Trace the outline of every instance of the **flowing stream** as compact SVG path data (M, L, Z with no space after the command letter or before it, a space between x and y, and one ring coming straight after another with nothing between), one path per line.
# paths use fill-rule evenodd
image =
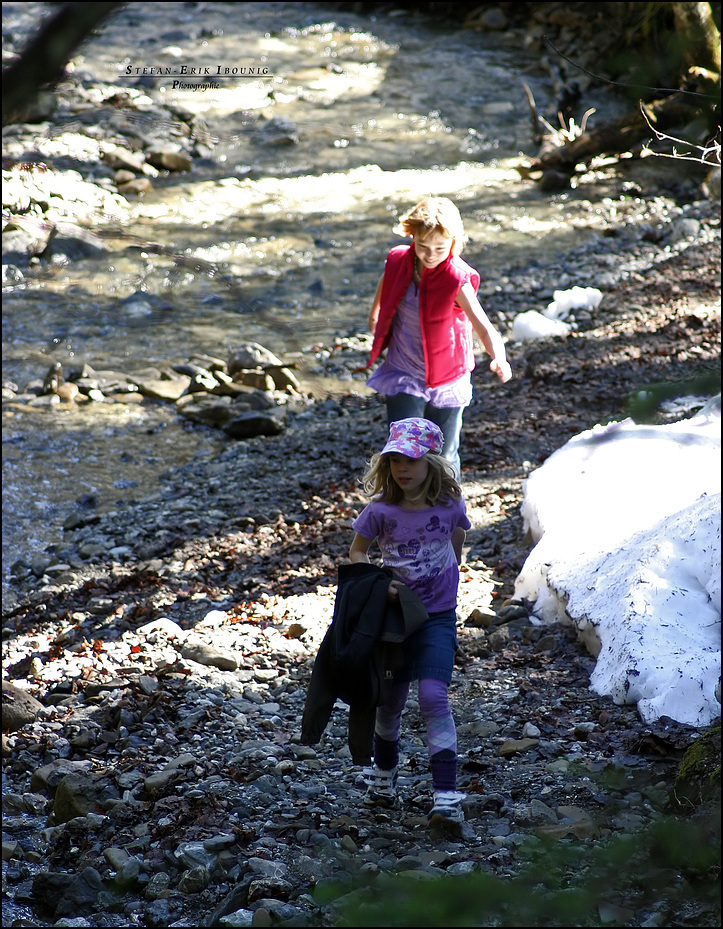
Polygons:
M67 205L69 216L101 237L103 251L70 261L46 262L3 277L3 375L21 387L44 376L51 363L128 371L205 354L225 358L230 347L253 339L281 356L313 357L312 347L365 331L368 311L387 248L400 241L391 231L398 214L426 194L450 196L462 211L470 239L464 257L483 273L482 300L505 331L504 293L522 286L510 269L527 267L527 289L535 293L534 270L604 230L669 208L665 198L641 201L634 185L600 171L594 181L557 195L544 194L515 170L523 154L535 154L523 81L543 109L552 102L549 80L519 31L468 31L404 9L352 14L327 3L125 3L82 48L69 67L87 106L109 109L114 94L131 94L135 110L117 110L116 126L131 137L143 118L173 141L183 126L167 116L180 110L199 118L200 151L190 172L160 174L144 197L115 198L116 210ZM83 494L92 494L106 510L122 498L142 498L157 491L159 474L198 455L211 455L229 441L222 433L187 426L169 406L146 404L43 405L5 403L3 421L3 594L12 596L7 573L16 559L62 543L62 524ZM70 108L62 119L38 126L35 146L40 158L97 159L100 132ZM20 46L47 10L45 3L3 3L3 30ZM319 393L341 386L311 378L305 380ZM585 100L604 114L606 101ZM60 86L60 98L73 98L73 90ZM164 72L185 69L183 81ZM168 126L158 125L160 106Z

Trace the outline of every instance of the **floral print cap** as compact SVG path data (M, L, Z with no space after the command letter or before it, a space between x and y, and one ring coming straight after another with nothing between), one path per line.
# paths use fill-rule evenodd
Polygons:
M442 453L444 441L443 434L439 427L427 419L414 417L392 422L390 428L389 438L381 454L398 453L416 459L422 458L427 452Z

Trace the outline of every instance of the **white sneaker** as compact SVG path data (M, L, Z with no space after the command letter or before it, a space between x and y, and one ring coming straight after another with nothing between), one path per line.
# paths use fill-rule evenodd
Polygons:
M429 814L429 824L439 828L449 828L458 829L464 821L464 812L461 804L467 795L456 791L435 791L433 807Z
M375 765L363 769L363 774L367 787L365 801L367 805L374 806L393 807L396 801L396 788L398 772L397 767L389 770L384 770Z

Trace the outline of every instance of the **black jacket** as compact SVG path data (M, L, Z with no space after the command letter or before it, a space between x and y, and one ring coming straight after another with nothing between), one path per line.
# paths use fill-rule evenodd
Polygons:
M309 684L302 722L301 741L305 744L317 744L328 723L337 697L349 705L349 747L355 764L369 764L373 753L373 733L376 707L387 700L395 672L403 660L401 643L422 625L429 615L417 594L403 584L399 586L399 601L389 601L387 595L392 573L389 569L366 563L338 566L338 586L332 621L318 650Z

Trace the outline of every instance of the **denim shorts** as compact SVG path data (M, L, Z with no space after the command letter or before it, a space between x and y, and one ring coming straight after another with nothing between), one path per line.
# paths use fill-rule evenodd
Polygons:
M457 647L456 610L452 609L431 613L419 630L405 640L403 647L405 658L403 666L395 673L395 682L406 682L429 678L441 680L448 684L451 683L455 655Z

